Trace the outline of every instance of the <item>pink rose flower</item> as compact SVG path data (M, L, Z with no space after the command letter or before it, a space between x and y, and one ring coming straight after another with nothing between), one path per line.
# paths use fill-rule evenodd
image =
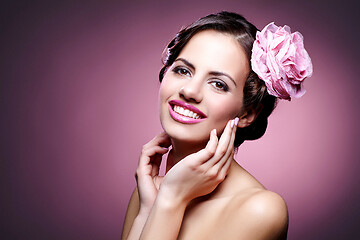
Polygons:
M293 97L298 98L305 94L305 90L302 85L305 78L312 75L313 69L311 60L307 52L304 47L303 36L298 32L291 33L289 26L279 27L272 22L265 27L261 32L257 32L255 41L253 45L251 61L252 69L265 83L267 87L268 93L279 98L289 100Z

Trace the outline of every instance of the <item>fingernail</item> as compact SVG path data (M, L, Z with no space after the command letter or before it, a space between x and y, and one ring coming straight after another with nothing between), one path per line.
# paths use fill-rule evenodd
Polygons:
M234 126L234 120L231 120L231 128L235 127Z
M234 120L234 124L237 125L238 125L239 121L239 118L237 116Z

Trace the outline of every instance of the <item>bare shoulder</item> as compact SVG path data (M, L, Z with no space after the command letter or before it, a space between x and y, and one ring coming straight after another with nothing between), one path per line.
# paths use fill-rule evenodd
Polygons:
M288 216L287 208L286 204L283 198L278 194L274 192L266 190L259 190L250 195L244 202L243 207L254 217L260 217L265 220L269 219L271 222L283 220L287 220L287 214Z
M283 198L276 193L263 189L251 189L245 198L236 196L232 200L231 207L233 211L231 225L235 224L239 226L233 226L234 233L238 239L286 239L286 235L288 226L288 213L287 206Z

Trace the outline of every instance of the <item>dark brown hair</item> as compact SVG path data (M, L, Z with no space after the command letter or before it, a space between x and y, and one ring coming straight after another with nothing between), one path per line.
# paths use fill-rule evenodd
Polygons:
M249 62L249 66L251 66L250 62L253 43L255 41L256 33L258 30L254 25L249 22L242 16L236 13L228 12L221 12L216 14L211 14L200 19L179 31L173 40L168 45L163 54L163 66L160 71L159 76L160 83L161 82L165 73L169 66L171 66L189 40L198 32L206 30L213 30L232 35L240 44L246 52ZM257 115L256 119L248 126L244 128L238 128L237 131L234 145L237 147L245 141L243 140L254 140L263 136L266 130L269 116L275 108L277 101L276 97L268 94L265 83L258 77L256 73L251 70L245 83L244 90L243 111L251 112L255 112Z

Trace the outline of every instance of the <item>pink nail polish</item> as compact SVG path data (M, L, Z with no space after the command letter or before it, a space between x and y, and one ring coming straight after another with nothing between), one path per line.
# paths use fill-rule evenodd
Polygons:
M234 126L234 120L231 120L231 128L235 127Z
M237 125L238 125L239 121L239 118L237 116L234 120L234 124Z

